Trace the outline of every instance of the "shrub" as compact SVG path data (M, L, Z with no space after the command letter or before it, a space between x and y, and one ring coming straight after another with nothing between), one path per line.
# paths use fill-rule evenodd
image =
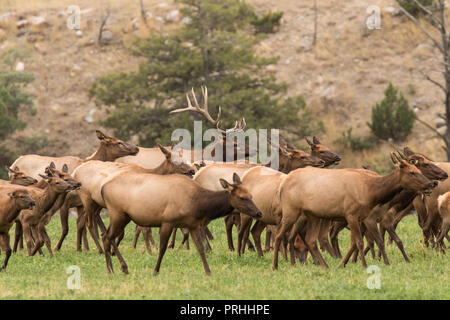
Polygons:
M255 28L256 33L274 33L276 29L274 29L280 25L280 23L281 19L284 13L282 12L269 12L259 17L255 14L250 20L250 22Z
M412 0L399 0L399 5L404 8L407 12L416 17L420 15L426 13ZM424 7L428 8L432 6L434 1L432 0L418 0L419 3Z
M372 148L375 146L375 142L373 138L374 137L363 138L358 136L354 136L352 133L352 127L350 127L347 131L343 131L341 137L334 142L341 144L346 148L352 149L350 150L355 151L359 151Z
M384 99L373 107L372 106L371 123L367 123L374 135L380 139L385 140L391 139L397 142L404 141L411 132L416 118L414 111L409 107L407 99L390 83L384 93L385 95Z

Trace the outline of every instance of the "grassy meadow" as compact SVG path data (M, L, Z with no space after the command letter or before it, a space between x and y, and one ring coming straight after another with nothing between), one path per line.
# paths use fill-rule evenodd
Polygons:
M412 263L407 264L395 244L387 245L387 253L392 266L388 266L368 256L368 264L379 266L381 274L381 289L367 289L367 279L372 276L361 267L360 262L356 264L350 263L344 269L336 269L339 261L323 254L331 269L325 270L313 264L310 256L307 264L293 267L281 258L279 271L271 271L272 253L268 253L261 259L253 252L248 252L239 259L234 252L228 252L223 218L213 222L210 228L215 237L211 243L213 250L207 257L212 273L211 277L205 276L200 257L191 241L191 249L167 250L159 276L152 275L157 256L155 251L148 255L141 237L136 250L131 247L135 224L130 223L126 230L126 235L120 246L130 272L129 276L122 274L117 259L113 257L115 275L107 274L104 256L92 250L94 243L90 241L91 251L79 253L75 252L75 219L70 219L70 231L61 251L50 258L44 247L45 256L26 257L25 250L12 255L6 271L0 272L0 299L274 299L290 300L313 299L450 299L450 279L449 256L421 247L421 235L416 216L409 216L400 223L398 230ZM73 264L81 269L81 288L77 290L68 290L66 269ZM61 230L59 218L55 217L48 226L48 232L55 247ZM346 251L349 243L349 232L345 229L340 236L341 251ZM158 235L154 229L153 234L158 243ZM179 231L177 239L182 238Z

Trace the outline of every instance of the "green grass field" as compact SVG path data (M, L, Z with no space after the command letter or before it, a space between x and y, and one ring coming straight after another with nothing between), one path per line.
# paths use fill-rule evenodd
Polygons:
M407 264L394 244L387 245L387 253L392 266L387 266L368 256L368 265L379 265L381 273L381 289L367 289L367 279L372 276L359 264L349 263L345 269L336 269L339 261L323 254L330 266L330 270L323 270L309 259L307 264L293 267L281 258L279 271L271 271L272 253L266 253L263 259L258 258L255 252L248 252L239 259L234 252L228 252L223 218L213 222L210 228L216 239L211 242L213 250L207 257L212 273L211 277L205 276L200 257L192 242L189 252L185 249L175 250L168 249L163 261L160 274L156 276L151 275L158 255L154 252L150 255L146 254L142 238L136 250L131 247L135 224L128 224L125 238L121 244L121 251L128 264L130 275L121 274L117 259L113 257L115 275L107 274L104 256L91 249L94 242L90 241L91 251L80 253L75 252L75 220L71 219L70 231L61 251L50 258L44 247L45 256L26 257L25 250L12 255L6 271L0 272L0 298L7 299L278 299L450 299L450 278L449 257L422 247L421 235L416 216L409 216L400 223L398 231L412 262ZM81 269L81 288L77 290L68 290L66 269L73 264ZM54 248L59 236L61 228L59 218L55 217L47 227ZM340 236L341 251L347 250L349 242L349 233L346 229ZM154 237L158 239L157 231L153 231Z

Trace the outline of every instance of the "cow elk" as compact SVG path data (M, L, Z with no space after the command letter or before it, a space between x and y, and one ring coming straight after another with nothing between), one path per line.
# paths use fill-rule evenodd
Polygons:
M308 221L312 218L346 220L350 229L352 247L340 265L344 265L348 260L350 252L355 245L361 253L364 249L364 243L361 235L360 222L365 219L376 205L389 202L402 188L414 192L421 191L426 194L430 194L434 185L431 181L421 174L420 170L401 159L397 159L398 164L397 169L390 174L385 176L368 175L356 169L321 169L309 167L295 170L288 174L281 185L282 218L275 240L274 249L273 268L278 269L278 253L281 241L286 234L290 231L288 239L291 246L291 255L292 255L293 242L297 232L296 228L292 228L301 215L305 214ZM316 261L324 268L329 268L318 250L315 241L318 236L311 233L303 240ZM363 267L367 267L364 255L360 255ZM390 154L394 162L394 155Z
M154 271L154 275L159 272L162 259L166 250L169 238L174 228L184 227L188 229L202 259L204 270L207 275L211 274L206 258L204 248L199 236L200 228L210 221L227 215L236 209L243 213L256 217L261 217L261 213L252 200L252 196L242 184L238 175L233 175L233 184L221 178L220 182L225 191L211 191L203 188L193 180L181 175L163 175L132 173L116 175L104 184L101 192L109 212L110 218L110 224L107 231L103 237L106 261L108 272L113 273L111 261L108 248L112 245L120 262L122 271L128 274L128 268L114 242L115 238L122 233L126 225L132 220L138 225L148 227L160 227L160 245L158 259Z

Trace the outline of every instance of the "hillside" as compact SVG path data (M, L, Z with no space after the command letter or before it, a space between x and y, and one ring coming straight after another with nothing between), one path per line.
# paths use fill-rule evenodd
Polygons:
M322 142L333 147L343 154L342 166L354 166L386 160L391 146L386 143L369 152L351 154L333 142L352 125L354 133L365 136L370 132L366 124L370 117L371 107L380 100L389 81L401 89L421 118L433 124L439 112L443 110L442 95L436 86L425 80L419 70L427 71L440 80L440 75L432 71L436 63L433 59L438 54L415 26L404 18L387 11L386 7L395 6L391 0L368 1L354 0L341 1L335 0L319 1L317 43L312 45L314 18L313 2L309 0L248 0L259 12L271 11L284 11L282 24L278 32L270 35L259 45L258 52L263 55L280 57L278 65L267 68L267 72L271 72L290 85L289 95L304 94L308 104L325 123L327 133L321 136ZM87 90L91 83L100 76L113 72L135 70L140 62L126 50L136 39L146 37L154 30L164 32L178 28L183 18L172 14L177 5L172 1L144 0L148 23L146 27L140 15L139 1L76 1L81 9L81 34L67 28L66 23L69 15L63 11L74 1L50 1L4 0L0 5L0 55L12 48L25 53L23 60L25 70L34 74L36 79L28 88L35 98L36 116L22 115L29 124L24 131L16 133L8 143L16 143L20 136L47 136L49 144L39 152L50 155L71 155L88 156L97 144L93 130L97 129L104 114L88 99ZM436 160L445 160L445 155L441 148L442 142L422 125L417 123L407 144ZM379 5L382 11L381 30L366 31L364 27L367 16L366 9L371 5ZM111 38L109 44L101 46L97 42L99 27L109 5L111 13L106 25ZM32 24L33 16L43 17L46 23ZM29 22L18 29L18 23L24 20Z

